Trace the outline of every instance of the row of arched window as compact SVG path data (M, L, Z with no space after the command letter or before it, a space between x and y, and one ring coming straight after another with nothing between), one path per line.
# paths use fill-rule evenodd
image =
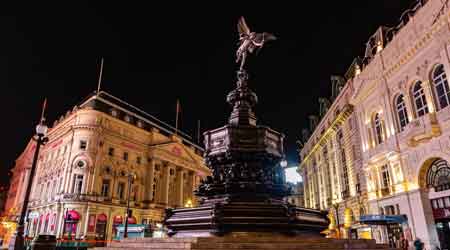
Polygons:
M436 109L439 110L443 109L450 105L450 89L443 64L439 64L434 69L431 74L432 96L433 94ZM430 109L427 101L423 83L420 81L416 81L411 87L410 91L412 114L417 118L429 113ZM403 131L410 121L408 114L409 111L406 104L406 99L404 94L400 94L395 97L393 104L396 115L396 119L399 132ZM382 143L384 139L383 123L379 113L377 113L373 116L372 120L375 138L375 142L378 144Z
M438 64L434 69L431 75L432 93L435 101L435 105L438 110L445 108L450 105L450 90L443 64ZM413 105L414 113L416 117L420 117L430 112L429 105L427 102L423 85L421 81L416 81L413 85L411 90ZM395 100L398 125L401 132L404 128L409 122L408 113L406 106L405 101L403 94L399 94Z

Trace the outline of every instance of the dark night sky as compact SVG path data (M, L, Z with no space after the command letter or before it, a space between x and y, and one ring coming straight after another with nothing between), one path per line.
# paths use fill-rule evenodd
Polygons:
M1 127L3 134L3 147L0 154L1 184L7 181L7 171L24 148L33 132L38 119L43 98L48 96L48 118L51 122L79 102L96 88L100 58L105 57L103 89L125 100L170 123L174 123L176 98L180 99L182 108L181 121L182 129L195 136L197 120L201 119L202 129L210 129L224 125L231 109L225 101L226 94L234 87L236 66L234 60L237 38L236 22L239 16L244 15L250 28L259 31L273 32L280 39L267 45L258 56L250 61L251 86L258 95L260 102L256 109L260 124L269 125L287 136L287 156L290 161L297 161L295 142L299 137L301 129L307 125L307 116L318 112L317 97L330 95L330 74L344 74L355 56L363 54L365 43L379 25L396 25L402 12L412 4L413 0L379 0L375 1L291 1L287 4L281 1L261 2L239 8L237 3L225 5L218 4L207 6L179 5L174 2L167 7L154 4L138 4L133 1L121 1L117 3L79 3L71 5L51 4L43 5L41 1L21 6L2 6L0 13L0 103L3 108Z

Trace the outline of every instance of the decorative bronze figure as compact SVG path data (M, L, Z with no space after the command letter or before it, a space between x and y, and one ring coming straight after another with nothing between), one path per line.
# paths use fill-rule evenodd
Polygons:
M256 48L258 49L256 53L258 54L260 50L264 45L265 42L275 40L277 39L273 34L265 32L261 33L252 32L249 28L245 21L244 17L241 17L238 22L239 40L239 47L236 53L236 63L240 63L240 71L242 71L246 61L247 53L253 53Z

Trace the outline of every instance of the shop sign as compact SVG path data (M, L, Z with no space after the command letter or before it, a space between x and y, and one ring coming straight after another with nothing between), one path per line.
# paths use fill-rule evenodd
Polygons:
M435 219L441 219L450 218L450 208L438 208L433 210L433 214Z

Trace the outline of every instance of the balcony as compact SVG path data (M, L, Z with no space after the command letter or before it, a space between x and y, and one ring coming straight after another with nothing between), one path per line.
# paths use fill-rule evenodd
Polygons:
M425 142L431 139L431 138L439 136L441 134L441 130L438 121L436 113L429 113L414 120L407 124L404 130L400 134L400 139L409 146L414 147L421 143L421 142ZM441 112L445 110L439 111Z
M387 153L396 151L396 147L395 140L394 136L390 136L392 137L387 138L384 142L373 147L367 150L367 154L363 154L364 159L366 162L375 158L377 158L381 156L386 156Z

